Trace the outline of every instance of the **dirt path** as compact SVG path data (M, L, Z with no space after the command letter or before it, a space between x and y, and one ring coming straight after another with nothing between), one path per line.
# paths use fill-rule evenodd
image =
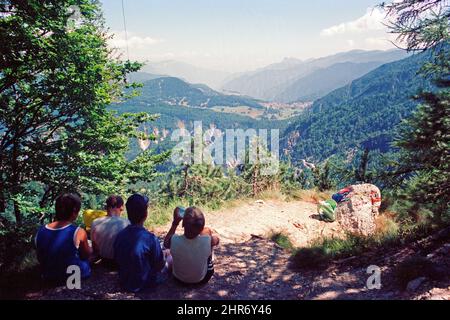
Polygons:
M241 204L238 206L213 212L205 212L207 226L215 230L221 239L222 243L240 243L248 241L253 235L265 238L273 232L282 232L289 235L292 243L297 247L305 246L312 240L324 236L338 235L341 232L337 223L328 223L318 220L316 204L303 201L295 201L287 202L280 200L257 200ZM164 235L171 224L155 229L154 232L159 235Z
M376 255L354 259L349 262L336 262L325 270L296 271L290 268L289 254L272 242L262 237L273 231L283 230L289 233L291 239L297 246L302 246L315 237L339 233L339 228L335 223L329 224L318 220L315 216L315 204L297 201L285 202L277 200L267 200L247 203L240 206L206 214L207 225L215 229L221 238L221 244L215 251L215 274L208 284L198 288L185 288L178 285L171 279L157 288L136 294L125 293L120 290L116 272L109 271L99 266L93 268L93 277L83 282L82 290L70 290L60 287L27 294L27 299L394 299L423 298L450 299L450 283L437 286L431 283L423 285L420 292L406 292L400 289L390 280L389 272L391 265L402 258L391 258L394 253L381 257ZM379 264L384 275L382 289L378 290L366 289L367 267L372 264ZM414 252L414 248L408 248L395 253L403 258ZM163 236L168 229L166 225L153 231L159 236ZM444 252L443 256L450 256Z

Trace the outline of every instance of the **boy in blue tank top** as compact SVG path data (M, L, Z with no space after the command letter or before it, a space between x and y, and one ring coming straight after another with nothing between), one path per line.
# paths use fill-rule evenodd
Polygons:
M35 239L36 243L37 255L41 268L42 277L46 280L60 284L64 283L69 275L67 272L67 268L72 265L79 266L81 273L81 278L90 277L91 271L88 260L92 252L88 242L87 234L85 230L73 224L77 217L81 207L81 201L78 195L72 194L63 194L56 199L55 206L55 221L39 228Z

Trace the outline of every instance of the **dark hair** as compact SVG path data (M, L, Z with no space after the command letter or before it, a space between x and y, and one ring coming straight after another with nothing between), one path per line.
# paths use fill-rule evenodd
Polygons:
M183 227L185 228L186 236L189 238L194 238L200 234L204 228L205 224L205 219L204 215L200 209L196 207L190 207L186 209L183 220Z
M55 212L56 212L55 216L56 220L69 220L72 216L75 211L79 211L81 207L81 201L80 197L76 194L72 193L61 194L56 200L55 203Z
M149 201L148 197L138 194L133 194L128 198L126 203L126 207L128 218L132 224L136 224L141 222L147 215L147 210Z
M106 201L106 208L109 209L119 208L123 206L124 204L123 198L121 196L117 195L112 195L108 197Z

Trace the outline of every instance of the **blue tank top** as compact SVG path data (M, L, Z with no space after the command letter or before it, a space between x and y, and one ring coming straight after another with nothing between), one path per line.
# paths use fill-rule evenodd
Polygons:
M67 274L67 267L71 265L76 265L80 267L81 275L82 278L89 277L91 272L88 261L82 260L79 255L79 250L74 243L74 237L78 227L74 225L69 225L59 229L51 229L46 226L41 226L36 235L36 241L37 255L41 266L43 278L48 280L59 281L57 282L65 281L70 274Z

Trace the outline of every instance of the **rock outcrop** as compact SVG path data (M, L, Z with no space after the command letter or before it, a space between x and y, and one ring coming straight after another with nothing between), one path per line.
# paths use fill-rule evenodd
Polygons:
M379 188L371 184L360 184L351 186L352 190L346 198L346 200L339 203L336 209L336 219L343 229L348 232L367 236L373 234L376 228L375 220L379 213L379 208L381 201L381 194Z

